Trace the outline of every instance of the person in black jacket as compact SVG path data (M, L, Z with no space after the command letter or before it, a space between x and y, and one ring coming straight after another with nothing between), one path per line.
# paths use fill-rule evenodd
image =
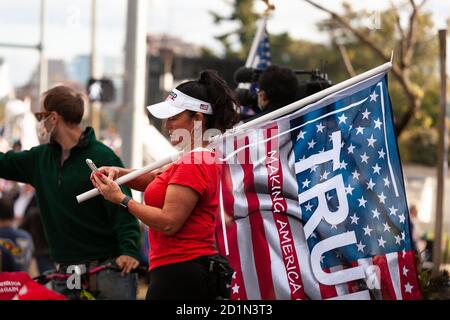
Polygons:
M262 72L258 80L258 91L257 95L258 101L258 107L263 111L254 116L246 119L243 122L247 122L285 106L297 100L298 92L298 81L294 72L288 68L272 65Z

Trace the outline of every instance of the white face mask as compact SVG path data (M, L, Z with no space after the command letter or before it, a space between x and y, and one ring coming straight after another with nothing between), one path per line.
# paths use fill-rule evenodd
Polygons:
M55 128L55 126L54 124L50 130L47 130L45 126L45 122L49 119L51 115L49 115L49 116L44 119L43 119L37 123L37 134L39 142L42 146L42 144L46 144L50 142L51 136Z

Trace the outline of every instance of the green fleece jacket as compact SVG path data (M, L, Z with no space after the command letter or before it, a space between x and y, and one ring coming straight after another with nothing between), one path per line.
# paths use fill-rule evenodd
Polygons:
M97 140L93 129L88 126L81 136L78 144L70 150L70 156L61 164L62 149L58 143L52 143L38 146L24 152L14 152L0 153L0 177L5 179L28 183L34 186L41 212L44 229L48 241L51 257L55 262L70 263L79 263L93 260L122 255L128 255L138 259L140 250L140 231L137 219L121 207L105 200L100 196L95 197L80 204L76 201L76 196L93 188L92 184L89 178L91 172L85 161L88 157L98 166L123 166L121 161L112 150ZM121 188L128 196L131 191L127 188Z

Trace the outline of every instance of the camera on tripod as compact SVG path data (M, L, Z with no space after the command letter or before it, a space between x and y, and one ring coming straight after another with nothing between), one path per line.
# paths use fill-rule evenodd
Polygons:
M234 74L234 79L237 84L248 84L246 85L239 85L235 91L238 100L242 106L251 107L257 114L261 111L258 107L258 102L256 90L252 89L252 86L256 86L260 77L264 70L244 67L239 67ZM330 80L328 80L328 75L319 69L312 70L292 70L297 77L305 75L310 77L307 79L298 79L297 100L301 99L331 86L332 84Z

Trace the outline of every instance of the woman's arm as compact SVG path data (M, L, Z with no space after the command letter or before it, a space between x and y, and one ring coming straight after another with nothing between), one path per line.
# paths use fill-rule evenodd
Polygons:
M125 183L125 185L132 189L139 191L144 192L149 183L153 181L158 171L155 170L137 177L129 182ZM130 169L119 167L109 167L105 166L98 169L101 173L108 177L109 179L114 180L131 172L136 169ZM93 175L91 175L91 179L94 183Z
M141 175L130 181L125 184L132 189L139 191L144 192L147 186L155 179L156 175L156 171L152 171L145 174ZM119 173L119 177L120 177L135 170L136 169L128 169L124 170L120 170L123 171Z
M168 235L172 235L178 232L192 212L199 199L198 193L189 187L173 184L168 186L163 208L161 209L145 205L133 200L128 203L128 209L130 213L154 230L162 232Z
M163 208L161 209L145 205L133 200L129 201L128 206L128 211L148 226L154 230L162 232L169 235L175 234L183 225L193 210L199 199L199 194L189 187L174 184L170 184L167 189ZM125 196L116 182L101 174L95 174L93 176L100 193L108 200L118 205Z

